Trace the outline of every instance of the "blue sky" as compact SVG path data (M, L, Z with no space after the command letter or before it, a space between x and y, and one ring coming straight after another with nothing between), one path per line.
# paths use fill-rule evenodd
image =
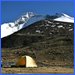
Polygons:
M36 1L38 2L32 1L33 2L29 1L31 2L25 1L12 1L14 2L10 1L3 1L1 6L1 10L2 16L1 15L2 19L2 23L7 22L11 22L16 20L22 15L27 12L31 11L38 14L44 14L42 15L48 14L53 15L51 14L60 13L65 13L71 16L74 16L74 5L73 1L46 1L48 2L44 1L46 2L42 1Z

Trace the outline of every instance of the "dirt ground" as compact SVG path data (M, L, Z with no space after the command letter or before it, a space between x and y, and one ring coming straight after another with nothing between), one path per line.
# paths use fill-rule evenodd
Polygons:
M27 73L72 73L70 74L74 73L74 69L73 68L69 68L59 67L39 67L37 68L2 68L2 73L10 74L8 73L12 74L16 73L19 74L24 73L22 74Z

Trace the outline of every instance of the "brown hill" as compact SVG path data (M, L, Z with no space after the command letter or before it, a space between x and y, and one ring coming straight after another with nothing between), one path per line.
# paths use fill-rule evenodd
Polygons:
M8 63L11 59L13 59L12 63L13 62L17 59L17 56L28 55L33 56L31 57L35 58L36 62L37 62L38 66L49 66L53 65L53 66L55 65L56 66L60 65L58 66L73 66L73 28L74 24L70 23L60 22L49 20L44 20L37 22L25 28L24 28L21 30L9 36L2 39L2 59L4 63L7 62L8 59ZM10 58L9 56L10 54Z

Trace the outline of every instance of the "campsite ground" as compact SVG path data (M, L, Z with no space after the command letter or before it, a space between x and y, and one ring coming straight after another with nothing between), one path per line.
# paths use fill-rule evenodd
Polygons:
M7 73L7 74L11 73L9 74L14 73L12 74L16 73L20 73L18 74L23 73L74 73L74 71L72 57L70 57L71 53L68 53L70 58L68 59L67 60L67 56L63 56L68 54L67 53L65 54L66 53L61 54L61 57L63 57L63 59L60 58L59 60L58 57L59 59L58 55L55 55L54 58L53 56L54 55L50 56L51 57L53 57L53 58L50 58L49 57L46 53L45 54L45 55L43 55L44 51L43 49L42 55L40 51L39 50L36 56L37 56L37 63L38 67L36 68L15 68L17 67L11 68L10 65L11 67L11 63L12 65L15 64L16 60L17 61L18 56L19 55L14 53L18 51L18 52L22 52L25 53L19 49L11 49L7 48L6 50L6 48L4 49L3 47L2 52L2 58L3 64L1 65L3 65L2 69L2 73ZM67 49L66 47L66 51L64 50L63 50L65 53L67 50ZM23 48L24 49L20 48L25 51L25 49ZM4 68L7 66L8 66L8 68ZM70 50L72 50L71 48ZM44 56L46 55L46 57ZM49 59L47 59L48 57ZM55 58L57 59L53 59Z
M25 73L74 73L74 69L72 68L60 67L40 67L36 68L2 68L2 73L13 73L11 74L18 73L18 74Z

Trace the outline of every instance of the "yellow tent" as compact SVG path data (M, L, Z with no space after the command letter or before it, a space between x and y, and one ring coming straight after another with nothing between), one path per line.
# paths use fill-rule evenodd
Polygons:
M37 67L37 65L35 61L32 57L28 56L23 56L19 58L16 64L17 67Z

